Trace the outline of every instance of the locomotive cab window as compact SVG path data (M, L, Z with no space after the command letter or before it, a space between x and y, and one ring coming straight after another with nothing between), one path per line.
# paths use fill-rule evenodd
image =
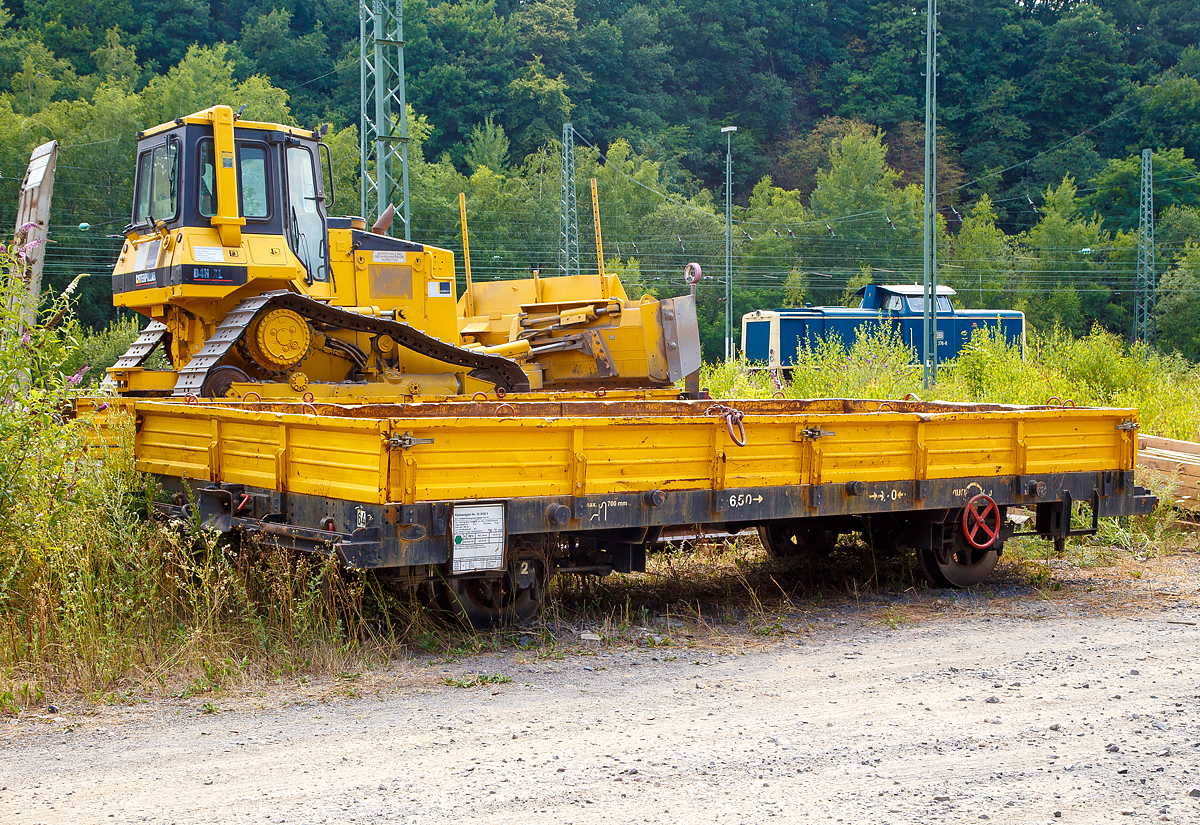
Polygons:
M269 218L270 212L268 196L267 149L266 144L238 142L237 146L238 164L238 191L239 215L249 220L263 220ZM218 205L216 186L215 150L212 139L200 141L198 170L199 176L199 212L202 216L211 218L217 214Z
M953 310L948 298L940 296L936 298L935 306L938 313L951 313ZM910 297L908 300L911 311L915 313L924 313L924 297Z
M136 174L133 225L152 224L158 220L170 221L178 215L178 193L179 141L173 136L168 136L164 142L139 154Z

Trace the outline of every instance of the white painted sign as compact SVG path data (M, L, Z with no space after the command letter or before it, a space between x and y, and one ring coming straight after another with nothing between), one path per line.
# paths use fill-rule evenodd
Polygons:
M221 247L199 246L193 246L193 257L196 262L211 263L224 263L223 249Z
M451 521L452 547L452 570L455 574L481 570L501 570L504 566L505 531L504 516L503 504L482 504L478 505L455 505Z
M374 251L372 254L374 263L398 263L402 264L407 263L407 252L385 251Z

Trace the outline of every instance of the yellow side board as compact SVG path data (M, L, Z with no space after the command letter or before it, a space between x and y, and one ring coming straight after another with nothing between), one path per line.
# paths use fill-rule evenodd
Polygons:
M778 402L773 413L766 402L722 402L745 407L746 447L736 446L722 417L703 414L705 403L642 402L638 414L620 414L595 401L586 415L554 403L491 404L471 414L448 415L451 405L419 405L273 405L267 410L229 404L126 400L120 405L137 416L135 451L139 471L372 503L433 501L598 494L660 490L732 489L827 483L899 481L1132 469L1137 442L1127 427L1138 419L1135 409L994 408L974 412L966 405L923 405L927 412L881 411L836 412L825 402ZM433 441L404 448L387 442L405 436ZM812 430L826 432L814 440Z

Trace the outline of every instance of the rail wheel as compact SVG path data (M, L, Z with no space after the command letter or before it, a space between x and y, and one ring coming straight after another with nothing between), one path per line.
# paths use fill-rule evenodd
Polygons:
M979 584L989 576L997 564L1003 544L1001 531L1003 516L1000 509L990 497L981 494L973 498L960 514L948 522L950 535L941 548L917 551L921 565L931 583L939 587L968 588Z
M945 588L967 588L980 584L991 574L999 559L998 549L983 550L956 545L938 550L918 550L918 556L924 573L934 586Z
M533 617L541 606L545 592L545 583L537 562L518 561L517 566L525 566L515 577L512 570L499 577L458 577L447 580L445 593L452 611L463 621L478 630L515 622L523 622Z
M837 531L820 527L806 526L801 522L788 522L790 523L762 525L758 527L759 536L766 551L771 558L794 558L807 556L820 557L829 555L835 546L839 536Z
M223 365L212 369L204 381L200 393L201 397L210 398L222 398L227 396L233 383L242 382L251 382L246 372L235 366Z

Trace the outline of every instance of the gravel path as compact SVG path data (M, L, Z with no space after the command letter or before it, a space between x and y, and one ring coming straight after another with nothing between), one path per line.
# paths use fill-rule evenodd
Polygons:
M610 651L587 641L563 659L532 659L511 650L449 663L413 659L358 684L359 698L276 694L260 709L251 696L213 714L197 713L197 699L43 717L40 724L10 722L0 734L0 822L154 822L385 823L479 821L492 823L867 822L1097 823L1115 821L1200 822L1200 612L1193 598L1101 609L1042 603L1032 610L952 611L893 628L852 612L809 633L736 652L654 648ZM479 673L512 681L478 682Z

